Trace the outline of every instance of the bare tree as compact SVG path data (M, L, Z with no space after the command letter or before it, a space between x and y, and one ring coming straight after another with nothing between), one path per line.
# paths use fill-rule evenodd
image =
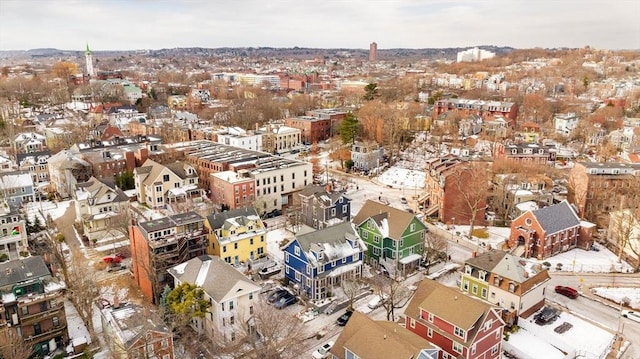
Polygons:
M405 304L408 299L409 290L404 285L399 276L399 271L395 270L391 277L383 274L378 274L368 279L371 286L376 294L383 298L382 305L386 312L387 321L395 321L395 309L399 309Z
M234 358L258 358L273 359L302 357L306 349L302 344L308 335L305 328L300 320L284 311L274 309L263 302L259 302L253 309L253 313L241 313L240 330L239 335L242 339L233 347L227 346L221 349L225 354Z
M353 305L357 296L362 293L362 292L366 287L366 283L360 278L350 278L341 280L340 285L349 302L348 310L354 310Z
M18 335L15 328L5 328L0 335L0 357L10 359L29 359L33 353L33 348L32 344L25 341L22 337Z
M489 186L489 182L487 166L485 163L477 162L461 162L454 167L451 174L446 179L450 178L453 185L455 201L455 208L459 214L455 218L465 218L469 220L470 227L469 230L469 238L471 238L478 216L484 214Z
M427 269L425 274L429 274L429 269L430 265L442 260L448 260L448 241L447 239L430 232L428 232L425 237L425 249L423 257Z
M89 260L79 251L74 251L69 258L69 264L65 280L70 299L76 308L80 317L87 328L91 336L92 342L96 342L97 337L93 327L92 316L93 318L93 303L98 298L100 291L97 284L96 275L93 270L87 270L90 266Z

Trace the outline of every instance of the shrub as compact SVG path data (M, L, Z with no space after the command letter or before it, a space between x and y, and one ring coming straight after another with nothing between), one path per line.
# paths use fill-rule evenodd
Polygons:
M542 263L544 266L548 268L551 267L551 263L547 261L546 261Z
M486 239L489 238L489 234L487 229L485 228L475 228L473 231L472 235L475 237L482 239Z
M29 252L27 251L20 251L20 256L25 257L29 256Z
M504 340L507 341L509 340L510 333L506 331L504 333Z
M65 241L65 237L62 233L58 233L55 238L57 242L61 243Z
M8 260L9 258L9 257L7 253L1 253L0 256L0 262L4 262Z

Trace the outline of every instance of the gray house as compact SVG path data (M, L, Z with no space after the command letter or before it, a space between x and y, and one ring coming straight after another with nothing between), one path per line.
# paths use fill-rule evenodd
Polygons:
M342 192L338 191L332 191L330 186L325 187L319 186L308 186L299 193L301 201L301 222L316 229L320 229L328 227L344 222L350 221L351 217L350 199Z
M354 163L354 168L363 171L369 171L381 165L383 160L383 151L378 144L370 143L357 142L352 145L351 155L351 159Z

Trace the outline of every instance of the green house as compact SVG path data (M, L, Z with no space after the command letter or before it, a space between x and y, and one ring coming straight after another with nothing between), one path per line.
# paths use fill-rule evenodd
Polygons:
M369 199L351 222L358 228L360 236L367 246L366 257L368 263L375 267L379 266L390 275L396 275L396 269L400 271L401 276L416 270L423 256L425 235L427 230L425 225L413 214Z

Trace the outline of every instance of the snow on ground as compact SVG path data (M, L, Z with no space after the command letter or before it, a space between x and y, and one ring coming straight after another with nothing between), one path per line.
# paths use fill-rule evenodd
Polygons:
M540 263L547 262L551 264L550 270L554 271L558 270L557 264L562 263L560 271L574 272L606 273L613 272L632 272L633 268L624 261L619 262L617 256L609 250L602 246L598 246L598 251L589 251L582 249L573 249L542 260L531 258L528 260ZM486 227L489 235L487 239L474 237L470 241L466 236L469 230L469 225L460 225L450 226L440 223L436 226L449 231L453 231L458 237L460 242L466 241L467 245L477 246L480 252L489 245L493 248L501 248L502 244L508 239L510 232L510 227ZM486 228L481 226L476 226L473 228Z
M590 289L594 292L593 293L599 296L613 301L617 303L628 300L629 306L637 310L640 310L640 288L609 287L595 287Z
M576 272L604 273L615 272L633 272L632 267L625 262L618 262L617 256L606 248L599 246L599 251L589 251L581 249L573 249L537 262L547 262L551 263L551 270L557 270L557 263L562 263L561 271Z
M516 333L512 333L505 347L507 350L514 349L516 356L524 358L564 358L566 352L569 357L599 358L605 357L614 338L613 334L570 313L561 312L558 318L552 323L545 325L536 324L532 316L527 320L519 320L520 329ZM573 326L561 335L553 330L565 322L569 323Z
M55 220L60 217L64 215L68 207L72 203L71 199L67 201L55 202L48 201L28 202L24 203L24 208L28 219L32 221L35 216L38 216L42 224L46 223L47 214L50 214L53 220Z
M420 188L424 188L426 173L421 171L393 166L376 178L380 182L394 188L405 188L409 189Z
M70 340L85 338L87 343L91 344L91 340L89 332L80 317L74 305L68 300L64 300L64 304L66 315L69 337Z
M294 234L284 228L277 228L279 229L270 230L267 234L267 253L276 261L280 263L284 263L284 256L283 251L279 248L285 239L289 240L294 238Z

